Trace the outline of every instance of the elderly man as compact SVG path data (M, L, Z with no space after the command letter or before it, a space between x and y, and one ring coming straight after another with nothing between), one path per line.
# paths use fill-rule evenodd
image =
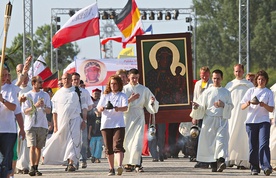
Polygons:
M81 108L78 95L75 91L75 87L72 87L72 75L68 73L64 73L62 77L62 81L64 86L58 90L55 94L52 99L52 108L54 128L54 132L52 136L46 141L46 145L44 151L43 149L44 164L61 164L65 161L68 161L68 166L66 170L71 172L76 170L76 165L73 163L77 163L80 156L81 146L81 128L84 129L87 121L82 119L80 115L81 111Z

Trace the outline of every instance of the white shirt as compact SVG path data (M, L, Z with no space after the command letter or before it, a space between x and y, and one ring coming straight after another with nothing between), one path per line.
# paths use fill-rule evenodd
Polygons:
M272 91L267 88L260 88L255 87L248 89L241 101L240 103L243 104L247 102L247 101L251 101L255 96L258 98L259 102L264 102L264 103L274 107L275 103L274 102L274 96ZM259 104L257 105L250 104L249 107L247 117L245 123L255 123L270 122L269 117L269 113L265 108L260 106Z
M36 108L36 112L32 115L29 114L25 115L24 128L24 130L29 130L33 127L37 127L48 128L48 124L46 116L46 114L43 110L45 109L40 107L38 108ZM47 92L41 91L38 92L30 91L25 94L25 95L27 98L27 100L23 103L22 107L23 111L24 111L29 108L33 106L32 105L31 101L32 101L34 105L39 99L39 98L43 98L44 99L44 103L47 108L51 108L50 97Z
M1 101L0 103L0 114L1 112L0 121L0 133L17 133L17 129L16 122L14 114L14 111L9 110ZM6 84L2 86L2 90L1 91L3 99L7 100L9 102L14 104L19 105L19 102L17 98L17 94L18 92L15 87L11 87L11 85L7 84Z
M87 109L88 109L90 105L92 108L93 103L93 99L92 101L90 94L88 90L81 87L79 87L81 92L81 95L82 109L86 108Z
M14 112L15 115L18 114L22 113L21 112L21 108L19 100L16 105L16 108ZM17 97L19 92L20 94L21 89L17 86L13 84L8 84L9 86L15 88L12 90L16 91L16 92Z
M116 128L125 127L124 118L124 113L119 111L120 112L116 112L115 109L106 109L102 112L101 123L101 128L99 129ZM112 92L108 94L102 94L102 95L98 104L97 107L101 107L99 106L105 107L108 102L109 100L114 107L123 107L128 106L128 99L126 95L124 93L120 92L119 92L115 94Z

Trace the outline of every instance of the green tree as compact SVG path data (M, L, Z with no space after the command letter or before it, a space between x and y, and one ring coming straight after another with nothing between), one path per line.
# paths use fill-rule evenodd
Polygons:
M194 6L196 8L198 24L197 29L197 59L198 69L202 66L208 65L212 69L219 66L223 69L232 69L233 65L239 61L239 1L214 0L210 1L193 0ZM250 28L249 32L250 44L250 72L256 72L261 69L269 71L273 67L276 62L276 37L275 33L276 29L276 0L270 0L264 1L256 0L254 1L250 1ZM276 79L274 76L274 83Z

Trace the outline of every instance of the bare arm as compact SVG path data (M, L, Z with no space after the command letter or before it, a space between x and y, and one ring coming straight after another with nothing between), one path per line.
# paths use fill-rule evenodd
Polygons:
M57 113L53 113L53 120L54 128L54 132L55 134L58 130L57 119Z

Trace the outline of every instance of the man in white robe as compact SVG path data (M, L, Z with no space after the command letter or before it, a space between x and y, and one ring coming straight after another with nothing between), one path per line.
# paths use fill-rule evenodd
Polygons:
M82 118L85 120L87 120L87 112L92 109L93 105L93 102L91 98L90 94L87 89L80 87L80 74L76 72L75 72L73 73L72 74L72 84L74 87L78 87L78 88L80 92L82 114ZM86 168L87 166L87 161L86 163L87 158L88 144L88 139L87 132L88 134L87 125L82 131L82 144L81 153L81 157L80 161L82 162L81 168Z
M153 114L158 112L159 102L155 98L151 91L146 87L138 83L139 77L139 71L136 69L131 69L128 74L129 84L125 85L122 92L126 94L128 98L129 103L128 110L124 114L124 118L126 126L125 129L125 136L124 147L126 151L124 155L123 165L132 165L136 166L136 172L143 172L141 165L141 158L143 145L144 129L145 121L144 108L146 108L149 113Z
M221 70L214 70L212 73L213 86L210 87L202 93L196 102L193 102L193 109L190 115L193 119L203 119L202 127L198 145L197 157L196 159L201 162L207 162L211 163L212 172L222 172L226 168L225 159L227 157L228 143L229 138L228 129L228 120L231 116L231 112L233 105L231 100L231 96L229 91L221 86L221 82L223 78L223 74Z
M16 165L16 166L18 173L20 173L27 174L29 171L29 162L30 164L29 155L29 149L27 146L27 140L25 139L23 140L19 139L18 142L18 159ZM21 91L20 91L18 96L20 104L21 106L22 102L24 102L26 101L26 97L23 95L25 94L31 90L33 88L28 85L29 79L28 75L23 82L20 87ZM23 118L25 121L25 116L23 112L22 113Z
M248 136L246 132L246 128L244 123L246 119L247 113L247 109L243 110L240 109L241 107L240 101L248 89L254 86L252 82L247 80L243 78L244 70L244 66L241 64L236 64L234 67L234 71L235 79L228 83L225 87L227 89L231 92L231 96L234 107L231 113L231 117L229 121L229 146L228 150L229 154L228 157L228 161L229 166L236 165L238 169L245 169L250 167L249 160L249 151Z
M199 80L195 83L193 97L193 101L196 101L203 92L204 91L212 85L212 80L210 77L210 71L209 67L205 66L204 66L200 68L200 72L199 73L201 80ZM208 168L209 166L209 164L208 163L200 162L197 159L197 162L194 167L195 168ZM202 126L202 119L196 120L198 119L192 119L192 123L193 125L197 125L200 129ZM197 152L198 142L198 137L197 139L197 144L194 149L195 149L195 152Z
M66 73L62 75L62 80L64 87L58 90L55 94L52 99L52 108L54 127L54 132L52 136L46 141L46 145L43 151L43 158L44 156L43 164L61 164L65 161L68 161L67 171L76 171L76 164L80 158L81 142L81 128L84 128L86 120L84 120L80 117L81 109L78 95L75 91L75 87L72 87L72 78L71 74Z

